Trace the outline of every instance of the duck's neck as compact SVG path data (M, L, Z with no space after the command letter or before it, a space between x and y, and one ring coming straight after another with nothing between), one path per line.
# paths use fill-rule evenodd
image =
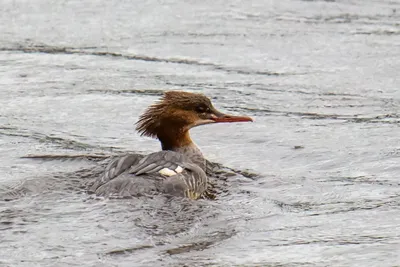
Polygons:
M188 131L182 131L180 132L176 132L172 134L165 135L158 135L158 139L161 141L162 150L169 150L181 153L190 159L194 163L205 171L206 169L206 161L200 149L195 145L191 139Z

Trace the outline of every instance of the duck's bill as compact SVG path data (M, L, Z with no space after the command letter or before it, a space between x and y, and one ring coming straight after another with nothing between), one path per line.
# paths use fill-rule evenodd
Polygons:
M251 117L245 116L238 116L220 113L221 112L214 112L216 113L212 114L210 119L217 123L221 123L238 122L253 122L253 120Z

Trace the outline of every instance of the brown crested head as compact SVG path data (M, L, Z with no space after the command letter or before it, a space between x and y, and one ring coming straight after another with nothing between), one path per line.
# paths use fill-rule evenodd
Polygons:
M190 125L194 124L199 119L196 110L199 106L208 108L211 104L209 99L203 95L199 94L175 91L167 91L164 95L158 102L152 105L140 116L136 129L141 135L152 137L156 137L165 129L177 129L190 128Z
M202 94L179 91L169 91L164 94L160 101L150 106L139 118L136 129L141 135L152 137L157 137L162 141L167 138L179 138L181 134L185 134L189 129L199 125L222 122L239 122L252 121L252 119L248 117L234 116L224 114L216 110L213 106L209 98Z

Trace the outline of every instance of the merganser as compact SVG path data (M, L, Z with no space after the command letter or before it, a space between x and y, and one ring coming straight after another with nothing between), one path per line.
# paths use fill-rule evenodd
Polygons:
M136 125L136 129L141 135L156 138L160 141L162 150L143 157L134 154L130 154L116 159L107 166L103 175L96 180L89 190L99 196L112 197L126 197L139 196L145 194L156 194L161 192L171 195L197 199L205 193L207 188L206 161L200 150L192 141L189 134L190 129L197 126L214 123L235 122L251 122L252 118L245 116L236 116L224 114L214 108L209 98L202 94L179 91L167 91L159 102L150 106L140 117Z

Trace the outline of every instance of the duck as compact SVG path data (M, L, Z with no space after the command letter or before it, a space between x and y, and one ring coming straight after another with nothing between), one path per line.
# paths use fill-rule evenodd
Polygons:
M93 183L88 189L89 193L104 197L116 197L127 198L146 195L164 194L197 200L207 191L208 178L206 172L207 162L201 151L191 138L189 133L192 128L204 125L219 123L250 122L254 120L250 117L225 114L216 109L209 98L203 94L183 91L166 91L159 101L149 106L139 118L136 124L136 130L140 135L158 139L161 145L161 150L150 154L144 157L136 154L129 154L116 158L109 163L102 174Z

